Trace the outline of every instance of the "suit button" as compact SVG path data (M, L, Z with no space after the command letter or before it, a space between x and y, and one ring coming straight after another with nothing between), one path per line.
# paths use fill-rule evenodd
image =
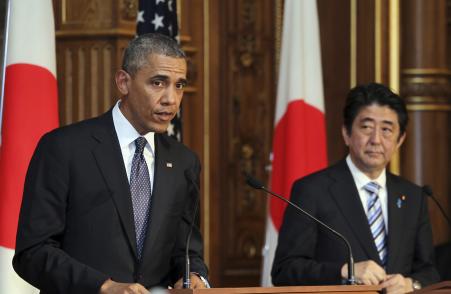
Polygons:
M137 281L137 282L141 280L142 278L142 274L140 273L136 274L135 275L135 281Z

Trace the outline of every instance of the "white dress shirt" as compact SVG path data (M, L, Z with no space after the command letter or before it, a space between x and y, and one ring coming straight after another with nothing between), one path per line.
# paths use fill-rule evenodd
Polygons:
M378 178L372 180L360 170L356 166L352 161L352 160L349 154L346 159L347 164L350 170L358 191L362 205L367 216L368 214L368 203L369 193L363 187L370 182L376 182L380 187L378 196L381 202L382 213L383 215L386 232L388 233L388 216L387 199L388 197L386 183L386 170L384 169L381 173Z
M124 163L126 169L127 177L130 183L130 177L132 162L134 154L136 147L134 142L137 138L141 136L126 118L122 113L119 107L121 101L119 100L114 107L112 111L113 121L115 130L118 137ZM154 173L155 163L155 149L154 132L150 132L144 135L144 136L148 142L145 147L143 153L149 172L152 190L153 190Z

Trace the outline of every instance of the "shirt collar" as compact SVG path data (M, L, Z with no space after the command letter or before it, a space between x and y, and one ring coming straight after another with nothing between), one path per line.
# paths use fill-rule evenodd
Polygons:
M114 125L118 138L121 149L125 148L134 142L137 138L141 136L127 119L123 114L119 107L121 100L119 100L114 107L112 111L113 121ZM143 135L146 139L148 143L146 147L150 146L150 150L153 154L153 150L155 150L154 132L148 132L147 134Z
M364 186L370 182L376 182L381 188L385 188L386 184L386 171L385 167L384 169L379 176L375 179L371 179L359 169L358 168L353 162L349 154L346 158L346 160L347 164L350 170L355 182L358 189L362 189Z

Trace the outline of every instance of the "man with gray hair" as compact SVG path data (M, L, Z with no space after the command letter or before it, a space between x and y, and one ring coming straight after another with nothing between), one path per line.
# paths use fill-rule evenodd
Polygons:
M165 132L171 120L178 111L186 84L187 67L185 54L173 39L159 34L145 34L131 41L124 54L122 69L116 72L115 79L121 98L111 110L98 117L54 130L42 137L31 160L26 179L17 235L16 253L13 260L13 266L19 275L44 293L148 293L148 289L155 286L170 287L181 287L185 264L185 242L192 221L200 169L198 157L184 145L168 137ZM194 225L193 236L189 250L191 262L191 280L193 288L203 288L209 286L206 282L207 269L202 259L203 249L202 239L198 227Z

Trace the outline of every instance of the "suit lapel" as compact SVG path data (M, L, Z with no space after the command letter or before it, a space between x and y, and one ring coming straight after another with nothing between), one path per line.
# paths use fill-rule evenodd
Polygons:
M405 205L404 200L401 199L403 195L397 182L395 177L387 172L387 187L388 197L387 201L388 209L388 258L387 269L389 270L393 267L396 260L397 253L402 243L402 234L398 233L403 231L404 218L405 212Z
M135 256L137 256L132 203L129 185L120 147L114 128L111 111L99 118L101 128L94 129L93 134L94 139L99 143L92 151L101 172L109 188L128 239Z
M143 259L144 260L151 254L152 248L158 238L160 229L168 212L172 198L175 195L173 182L175 179L175 171L178 167L176 162L174 160L175 155L171 153L171 146L168 140L161 134L155 134L155 171L151 200L149 225L147 229L147 236L144 248Z
M345 160L343 160L335 167L337 168L331 171L331 175L336 181L330 188L331 193L349 226L363 249L372 260L379 260L379 256L369 227L367 217L363 208L361 202L354 180Z

